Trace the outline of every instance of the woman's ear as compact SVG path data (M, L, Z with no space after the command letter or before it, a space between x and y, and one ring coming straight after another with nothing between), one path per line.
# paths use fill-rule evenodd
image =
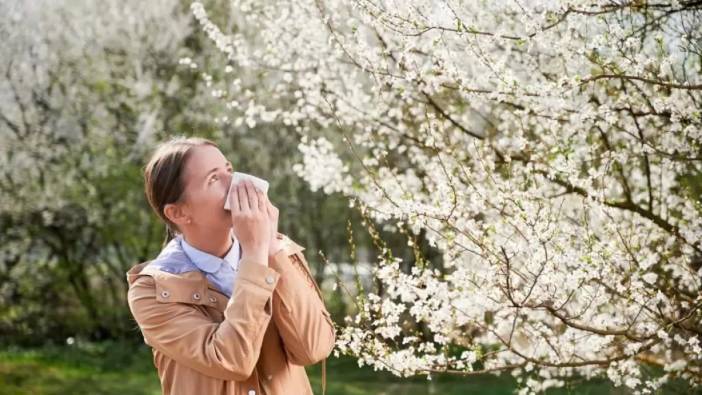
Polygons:
M164 215L181 229L183 225L191 223L191 218L182 207L178 204L169 203L164 206Z

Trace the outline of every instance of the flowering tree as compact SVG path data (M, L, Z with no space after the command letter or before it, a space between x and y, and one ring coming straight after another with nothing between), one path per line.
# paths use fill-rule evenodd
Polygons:
M383 248L374 274L381 287L359 297L359 314L349 319L338 340L338 350L358 356L359 361L403 375L438 372L464 374L509 371L518 376L525 394L564 384L565 377L605 375L614 383L648 394L672 377L681 377L693 384L702 384L702 284L702 214L700 186L702 166L702 4L698 1L543 1L537 2L431 1L311 0L263 3L256 0L233 0L230 5L237 22L225 30L209 18L204 5L196 1L191 8L207 34L227 57L229 70L264 70L272 76L259 90L272 95L265 106L255 101L255 92L227 86L228 97L241 97L233 106L240 109L239 124L281 121L303 134L299 148L306 156L295 169L315 189L342 193L373 220L390 222L410 239L423 229L430 243L443 253L443 266L418 258L407 271L389 249ZM642 361L663 367L663 376L649 377L641 372Z

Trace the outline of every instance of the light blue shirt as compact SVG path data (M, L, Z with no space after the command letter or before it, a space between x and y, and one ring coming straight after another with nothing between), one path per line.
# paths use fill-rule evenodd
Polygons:
M149 265L170 273L178 274L186 272L199 270L205 275L209 282L224 294L231 298L233 286L238 273L239 263L241 255L241 247L237 239L232 235L233 244L223 259L198 249L189 244L182 235L178 234L163 248L161 252Z

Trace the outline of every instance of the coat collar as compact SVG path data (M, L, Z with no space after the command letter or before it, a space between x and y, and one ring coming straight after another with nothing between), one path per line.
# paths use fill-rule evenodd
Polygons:
M157 301L165 303L175 302L213 306L222 312L225 308L229 298L218 290L216 286L209 282L203 272L199 270L195 270L178 273L171 273L160 269L165 262L186 265L194 265L177 240L173 238L156 258L136 264L125 273L129 287L141 276L150 276L154 279L156 296ZM277 238L283 241L283 248L287 255L292 255L305 249L305 248L293 241L284 234L278 233Z

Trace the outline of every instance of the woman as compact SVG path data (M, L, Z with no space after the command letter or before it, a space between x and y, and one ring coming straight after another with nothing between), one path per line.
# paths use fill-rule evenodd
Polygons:
M202 138L175 137L159 146L144 169L145 192L148 202L168 228L163 250L156 258L133 266L127 273L129 307L145 341L151 348L164 394L211 394L244 395L313 394L304 366L317 363L329 356L335 341L334 326L299 245L277 231L278 211L263 193L247 181L236 185L229 196L231 211L223 209L231 181L232 166L213 142ZM323 392L325 392L325 367L323 363Z

